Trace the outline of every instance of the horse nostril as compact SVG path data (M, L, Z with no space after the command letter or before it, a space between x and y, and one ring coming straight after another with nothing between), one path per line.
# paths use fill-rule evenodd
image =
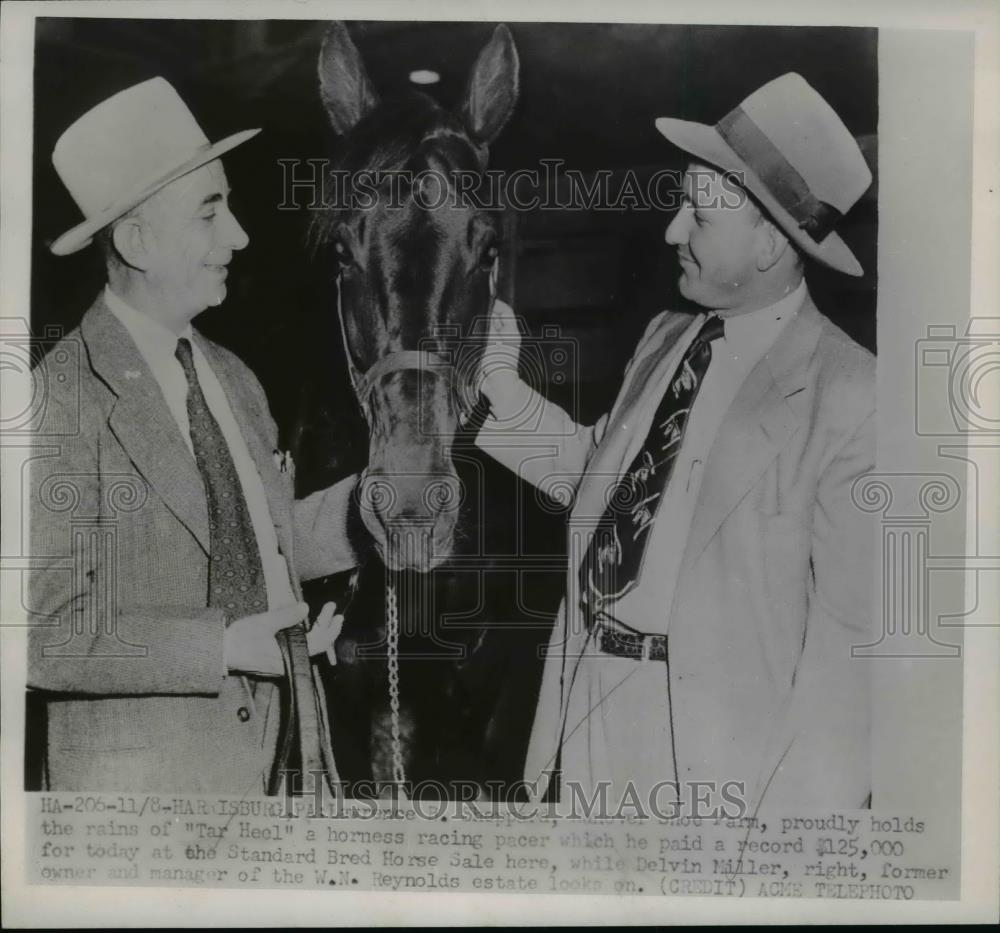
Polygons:
M383 516L388 515L392 512L398 498L394 485L386 480L369 476L365 478L362 484L360 499L362 509L373 513L381 522Z
M461 504L464 490L460 481L455 478L447 478L433 481L425 488L423 497L426 508L432 514L456 511Z

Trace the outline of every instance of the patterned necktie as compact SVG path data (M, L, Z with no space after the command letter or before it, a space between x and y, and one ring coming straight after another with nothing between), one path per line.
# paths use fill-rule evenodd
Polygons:
M208 407L195 370L190 342L179 338L176 353L188 381L187 408L192 444L207 496L210 536L209 607L223 609L227 623L268 610L267 594L258 544L237 471L222 431ZM299 623L275 634L287 677L281 681L282 701L276 754L266 786L268 795L281 793L287 772L313 776L324 775L329 787L334 787L339 780L329 738L324 702L315 691L304 623ZM251 693L256 693L256 681L250 680Z
M643 445L617 484L591 540L579 570L580 592L588 627L592 627L594 616L625 595L636 585L641 569L650 529L682 443L688 416L711 360L711 341L724 335L723 321L711 314L706 320L686 352L661 401Z
M267 611L267 596L258 544L235 464L221 429L208 407L195 370L190 342L183 338L178 340L175 356L183 367L188 383L187 406L191 439L196 461L203 479L207 501L210 534L209 607L223 609L227 625L236 619Z

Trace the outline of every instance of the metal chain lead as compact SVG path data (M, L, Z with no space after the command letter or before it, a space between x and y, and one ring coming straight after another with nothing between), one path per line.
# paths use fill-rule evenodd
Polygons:
M402 753L400 728L399 659L399 624L398 607L395 589L391 582L386 583L387 642L387 657L390 711L391 745L393 780L402 789L406 782Z
M403 760L400 727L399 664L399 625L398 604L394 585L386 580L387 662L390 705L390 734L393 780L402 789L406 782ZM360 397L359 390L363 378L354 365L348 340L343 314L340 276L337 281L337 307L342 339L352 386L364 410L368 399ZM495 257L490 273L489 284L491 314L497 298L499 265L499 257Z

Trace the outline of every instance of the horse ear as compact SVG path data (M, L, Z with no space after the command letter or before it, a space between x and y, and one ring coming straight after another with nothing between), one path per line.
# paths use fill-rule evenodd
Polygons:
M318 72L321 96L334 131L339 135L347 134L377 103L377 95L368 75L358 49L352 41L345 25L340 22L332 22L325 36L318 61Z
M461 109L461 114L468 130L478 143L489 144L497 137L511 115L517 102L519 83L519 60L512 36L506 25L500 24L496 28L489 42L479 55L471 74Z

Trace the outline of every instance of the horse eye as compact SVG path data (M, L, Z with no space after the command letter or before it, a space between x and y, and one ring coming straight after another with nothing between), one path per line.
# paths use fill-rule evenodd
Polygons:
M484 269L489 270L493 265L499 254L498 247L494 244L487 247L483 252L480 259L480 266Z
M342 240L337 240L334 245L334 249L341 264L345 266L351 265L353 261L352 255L349 249Z

